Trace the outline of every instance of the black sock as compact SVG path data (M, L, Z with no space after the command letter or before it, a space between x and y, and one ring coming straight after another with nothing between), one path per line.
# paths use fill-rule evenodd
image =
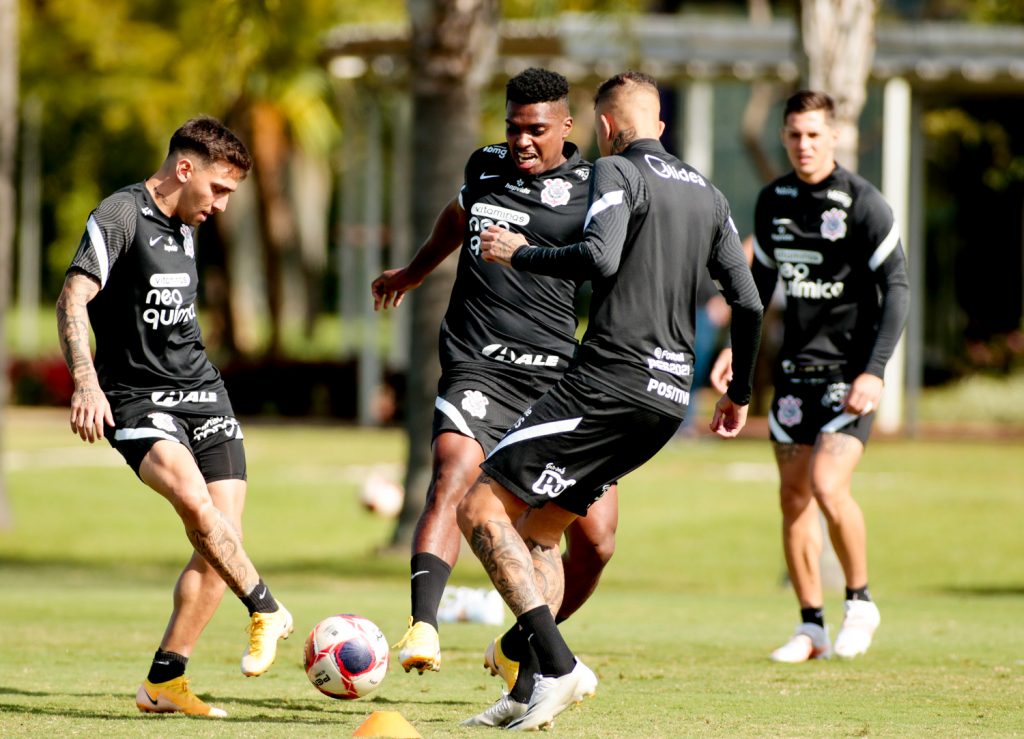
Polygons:
M517 622L501 637L500 643L503 654L508 658L517 662L521 662L525 659L529 658L531 651L528 644L527 635Z
M801 619L803 623L812 623L822 627L824 627L824 616L823 607L801 608Z
M550 677L558 677L569 674L575 666L575 657L559 632L549 608L544 604L523 614L517 620L527 634L531 648L535 651L538 659L538 670L540 674Z
M442 559L430 553L422 552L413 555L410 562L411 580L411 598L413 623L423 621L437 629L437 613L444 590L451 573L451 567Z
M846 600L852 600L871 601L872 599L866 583L863 587L852 589L846 586Z
M176 653L158 649L155 653L147 678L152 683L163 683L183 675L187 666L188 658Z
M279 606L261 577L251 592L246 596L240 599L247 608L251 617L255 612L266 613L276 612Z
M535 674L540 670L537 656L533 649L527 644L525 648L525 654L519 662L519 670L516 682L509 694L510 698L520 703L529 703L535 684Z

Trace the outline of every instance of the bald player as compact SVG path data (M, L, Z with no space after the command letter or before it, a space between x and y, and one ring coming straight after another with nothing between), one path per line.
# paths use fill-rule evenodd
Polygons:
M640 72L625 72L602 83L595 97L596 134L602 158L596 163L583 241L558 248L531 245L519 234L492 228L481 235L483 258L512 269L552 276L592 280L594 289L588 327L573 367L516 422L481 465L484 472L458 507L459 527L514 614L536 655L539 675L527 705L502 697L489 711L503 714L507 729L532 730L548 727L562 710L596 691L597 678L569 649L554 621L565 585L558 549L563 530L597 501L610 483L651 459L675 434L688 409L693 371L696 293L702 270L708 269L732 307L733 383L715 406L711 429L725 438L736 436L745 423L762 315L761 304L724 196L699 172L667 153L658 140L663 130L656 81Z

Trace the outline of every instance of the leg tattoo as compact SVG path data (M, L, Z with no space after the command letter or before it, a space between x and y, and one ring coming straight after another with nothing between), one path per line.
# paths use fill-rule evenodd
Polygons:
M218 573L238 597L245 597L256 584L256 579L250 576L251 564L246 561L237 531L219 510L215 510L214 524L210 530L205 532L198 529L187 530L187 536L195 549Z
M471 547L490 577L495 587L517 617L536 606L539 599L533 580L533 566L528 550L511 523L491 520L474 528L472 532Z

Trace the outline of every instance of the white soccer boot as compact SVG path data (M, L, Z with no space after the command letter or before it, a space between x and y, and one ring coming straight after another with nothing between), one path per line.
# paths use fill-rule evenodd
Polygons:
M874 602L861 600L847 600L844 605L844 619L835 643L835 653L842 658L853 658L866 652L880 623L880 612Z
M831 654L831 647L827 628L811 623L801 623L797 628L795 634L788 642L771 653L771 659L776 662L791 663L799 663L815 659L828 659Z
M513 721L521 717L527 711L528 705L511 699L508 693L503 692L502 696L491 706L483 712L461 722L461 726L473 726L504 727Z
M578 658L571 673L558 677L547 677L539 674L535 675L535 684L527 710L521 717L507 725L507 730L518 731L535 731L550 728L553 724L555 718L568 707L578 702L587 695L592 695L596 685L596 677Z

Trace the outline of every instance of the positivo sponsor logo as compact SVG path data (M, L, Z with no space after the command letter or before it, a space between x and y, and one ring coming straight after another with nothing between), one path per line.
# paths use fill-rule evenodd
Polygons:
M690 393L674 385L653 378L648 381L646 392L656 394L677 404L684 405L689 405Z

